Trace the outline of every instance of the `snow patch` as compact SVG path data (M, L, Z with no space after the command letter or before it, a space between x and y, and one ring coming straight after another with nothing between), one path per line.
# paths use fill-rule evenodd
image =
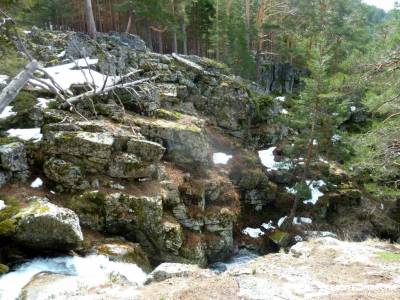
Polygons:
M311 199L306 200L302 203L306 204L310 204L315 205L318 201L320 197L324 195L319 189L327 184L322 180L314 181L307 180L306 183L309 187L312 195Z
M286 97L284 96L279 96L274 99L280 102L285 102L286 101Z
M56 56L59 58L63 58L65 56L66 52L65 50L63 51Z
M0 200L0 210L4 209L6 206L4 201L2 200Z
M222 164L226 165L231 158L233 157L232 155L228 155L224 153L214 153L213 156L213 160L214 164Z
M41 178L37 177L39 178L37 178L31 183L31 187L34 188L38 188L42 186L43 184L43 180L42 182Z
M278 227L281 227L284 222L287 218L287 216L283 216L285 217L280 218L277 223Z
M340 134L336 134L331 137L331 141L334 143L340 142L342 140L342 136L338 135Z
M98 63L98 59L83 58L76 60L72 63L45 68L43 69L52 77L59 87L66 91L74 84L84 84L88 83L92 85L97 89L101 89L104 85L107 87L115 84L121 78L118 76L109 76L105 75L93 70L88 70L89 67ZM39 82L32 79L30 82L45 89L49 88ZM41 79L49 85L54 87L53 82L49 79Z
M280 113L286 115L290 112L287 111L289 110L283 109L279 112L282 112Z
M297 190L293 187L293 188L286 187L286 191L291 194L296 195L297 194Z
M0 75L0 84L5 85L6 85L8 80L9 80L10 77L7 75Z
M2 111L0 115L0 119L5 119L11 116L15 116L17 113L11 110L14 108L11 106L6 106L3 111Z
M112 262L107 257L99 255L92 255L84 258L78 257L63 257L43 259L35 259L18 267L15 272L11 272L0 277L0 291L1 299L6 299L13 300L18 299L22 288L37 274L44 272L48 272L70 276L56 285L53 291L57 292L58 288L71 292L71 286L78 288L91 288L109 283L111 275L120 275L126 278L132 284L138 286L143 285L146 279L146 275L137 265L119 262Z
M32 140L35 142L39 141L42 139L43 135L40 133L41 129L39 128L31 128L27 129L9 129L7 132L8 136L12 137L16 137L25 141L29 141Z
M260 226L262 227L266 230L268 231L271 230L275 229L276 227L272 225L274 223L270 220L268 223L264 223Z
M271 147L270 149L258 151L259 156L262 164L269 170L288 170L292 167L292 163L288 161L280 162L275 161L275 157L273 153L275 151L276 147Z
M312 220L311 218L299 217L295 217L293 220L293 224L295 225L308 224L312 224Z
M259 228L253 228L247 227L241 232L244 234L250 236L250 237L255 239L261 237L259 236L263 236L265 233Z
M350 110L352 111L350 112L355 112L356 111L356 107L355 106L351 106Z
M37 98L38 104L35 106L37 106L44 109L48 108L48 104L52 101L53 101L53 99L39 98Z

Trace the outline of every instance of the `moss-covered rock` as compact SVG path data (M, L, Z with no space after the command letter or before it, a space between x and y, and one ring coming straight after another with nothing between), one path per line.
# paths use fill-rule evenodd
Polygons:
M95 250L96 250L98 254L104 255L110 258L110 260L119 262L132 263L136 264L146 272L150 272L152 268L150 262L148 258L139 244L136 244L122 240L111 240L106 242L99 245L95 246Z
M209 159L208 155L209 147L208 141L204 129L198 126L200 125L190 118L188 118L188 122L174 122L165 120L145 118L136 116L131 120L141 128L141 133L152 140L162 141L163 146L167 149L166 156L169 159L179 164L196 167L209 164Z
M0 276L4 274L9 272L9 267L7 265L1 264L0 265Z
M11 237L24 247L36 249L53 250L69 250L77 248L83 240L83 238L77 215L72 211L68 209L59 207L49 202L44 198L32 198L28 207L22 209L12 218L15 222L15 234Z

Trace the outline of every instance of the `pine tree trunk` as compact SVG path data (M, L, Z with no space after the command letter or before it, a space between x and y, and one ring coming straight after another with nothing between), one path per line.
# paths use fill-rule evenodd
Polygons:
M188 54L188 47L187 36L185 20L183 19L182 18L180 26L181 30L181 33L183 41L183 54L186 55Z
M163 33L160 31L159 30L158 35L159 53L162 54L163 54L163 35L162 37Z
M251 45L250 36L250 25L251 11L250 0L245 0L245 16L246 34L246 41L247 47L249 50Z
M178 53L178 47L177 32L175 26L173 29L173 51L174 53Z
M129 10L129 14L128 21L126 29L125 33L126 32L128 34L130 33L132 25L132 18L133 14L132 10Z
M96 38L97 32L94 18L91 0L84 0L85 4L85 13L86 25L89 36L94 39Z

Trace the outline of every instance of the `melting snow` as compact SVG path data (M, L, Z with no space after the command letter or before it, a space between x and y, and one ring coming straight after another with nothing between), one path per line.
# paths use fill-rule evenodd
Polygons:
M4 209L6 206L4 201L2 200L0 200L0 210Z
M7 75L0 75L0 84L7 84L7 82L10 77Z
M270 220L269 223L264 223L261 225L264 229L268 231L269 230L271 230L277 228L272 225L273 222Z
M284 109L282 109L281 112L282 114L287 115L288 114L288 110Z
M333 143L340 142L342 138L339 134L336 134L332 136L331 139L331 140Z
M293 220L293 224L295 225L299 225L303 223L306 224L312 224L312 219L310 218L299 217L295 217Z
M121 78L118 76L109 76L107 80L107 78L107 76L96 71L87 69L92 65L98 64L98 59L91 59L88 58L84 59L75 60L75 62L46 68L43 69L52 76L54 80L63 90L67 90L74 84L82 84L89 83L93 85L98 89L102 88L106 80L106 86L112 85ZM30 81L36 85L41 86L46 89L48 88L34 79ZM54 86L50 79L42 79L49 85Z
M355 106L351 106L350 110L351 108L351 112L352 112L356 111L356 107Z
M214 164L227 164L229 160L233 157L232 155L228 155L224 153L214 153L213 156L213 160Z
M43 180L42 182L41 178L37 178L32 182L31 187L34 188L38 188L42 186L43 184Z
M63 58L65 56L66 52L65 50L63 51L56 56L59 58Z
M286 97L284 96L278 96L280 97L276 97L275 100L282 102L285 102L286 101Z
M280 226L281 228L281 226L287 218L287 216L283 216L285 217L280 218L277 223L279 228Z
M292 164L289 162L276 162L275 159L273 152L275 151L276 147L272 147L266 150L262 150L258 152L261 162L268 170L280 170L278 169L288 170L291 168Z
M51 99L41 98L37 98L38 102L37 106L46 109L44 108L48 108L48 104L53 100Z
M273 169L272 170L276 169L275 164L276 164L275 159L273 152L275 151L276 147L272 147L266 150L259 151L259 156L263 165L269 169Z
M40 128L32 128L28 129L9 129L7 132L7 134L11 137L16 137L26 141L33 140L36 142L41 140L42 139L42 135L40 132Z
M286 191L291 194L296 195L297 194L297 190L293 187L293 188L286 187Z
M319 198L324 195L319 189L327 184L322 180L315 181L311 181L307 180L306 183L310 188L312 196L311 199L306 200L305 199L304 204L311 204L315 205L318 201Z
M242 232L242 233L251 237L252 238L259 238L259 237L264 235L265 234L261 229L257 228L253 228L247 227Z
M3 111L2 111L0 115L0 119L5 119L11 116L13 116L17 114L16 112L12 111L13 107L11 106L6 106Z
M71 281L61 281L62 286L52 289L56 292L58 288L69 290L71 286L67 284L75 281L77 288L90 288L106 284L110 279L110 275L120 275L124 277L131 283L140 286L146 281L146 275L139 267L134 264L110 261L106 256L93 255L84 258L78 257L63 257L44 259L36 259L22 265L14 271L0 277L0 291L1 299L15 300L19 297L21 290L35 275L43 272L47 272L71 276Z

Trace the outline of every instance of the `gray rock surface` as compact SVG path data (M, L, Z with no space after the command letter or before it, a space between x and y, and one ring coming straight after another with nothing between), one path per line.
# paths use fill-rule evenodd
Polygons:
M16 231L13 237L17 242L25 247L29 248L47 250L60 250L65 251L77 248L83 240L83 237L77 215L71 210L57 206L51 203L45 198L32 198L28 207L21 209L19 213L13 217L16 223Z

